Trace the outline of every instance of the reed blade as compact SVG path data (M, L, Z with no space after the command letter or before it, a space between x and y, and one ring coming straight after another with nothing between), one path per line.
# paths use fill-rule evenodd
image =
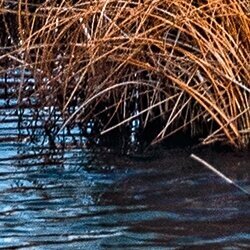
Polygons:
M194 154L191 154L190 157L200 163L207 168L213 172L217 175L219 176L228 183L234 186L243 192L250 197L250 193L245 189L240 186L235 182L226 176L221 172L214 167L210 164L204 160Z

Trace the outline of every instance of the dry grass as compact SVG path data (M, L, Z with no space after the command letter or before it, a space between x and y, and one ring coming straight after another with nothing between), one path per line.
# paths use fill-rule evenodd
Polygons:
M152 143L158 142L179 130L188 130L194 135L207 135L203 140L205 144L220 140L228 142L236 147L244 147L249 144L250 134L250 4L248 0L211 0L203 1L179 0L175 1L165 0L120 0L72 1L68 0L56 1L32 1L21 0L19 1L1 1L0 20L4 25L1 32L5 32L7 38L1 38L0 59L6 63L0 66L2 71L11 66L29 68L37 82L36 93L43 101L44 105L59 105L65 118L65 126L75 120L87 121L91 118L100 119L104 123L102 134L126 123L139 115L145 128L155 120L160 121L159 131ZM140 112L134 114L132 110L136 100ZM69 109L73 105L76 109ZM10 21L10 16L15 18Z

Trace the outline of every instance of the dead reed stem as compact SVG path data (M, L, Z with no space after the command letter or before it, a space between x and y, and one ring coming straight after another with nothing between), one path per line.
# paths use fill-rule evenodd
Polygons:
M248 0L220 0L206 1L180 0L176 1L164 0L137 0L71 1L67 0L57 1L1 1L0 10L1 37L0 42L0 58L4 63L0 65L1 73L12 67L25 67L31 71L36 81L36 90L38 97L47 99L46 104L59 105L65 117L65 126L77 119L85 121L99 113L105 128L103 133L128 122L139 115L144 128L158 117L161 123L153 143L159 142L169 136L173 131L186 130L194 135L203 136L203 143L207 144L218 140L228 142L236 147L246 147L250 140L250 5ZM139 91L138 110L137 116L132 114L134 100L132 99L133 88ZM72 105L76 107L73 113L68 110Z
M190 157L200 163L204 166L210 170L225 181L226 182L231 185L232 185L244 193L250 198L250 193L245 189L240 186L234 181L231 179L227 177L221 172L214 167L210 164L204 160L194 154L191 154Z

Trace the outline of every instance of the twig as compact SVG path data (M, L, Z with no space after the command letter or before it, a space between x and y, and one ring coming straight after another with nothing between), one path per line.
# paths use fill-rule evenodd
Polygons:
M234 186L243 192L250 197L250 193L245 189L240 186L232 180L227 177L222 173L216 169L211 165L205 161L194 154L191 154L190 157L195 160L197 161L212 171L223 179L228 183Z

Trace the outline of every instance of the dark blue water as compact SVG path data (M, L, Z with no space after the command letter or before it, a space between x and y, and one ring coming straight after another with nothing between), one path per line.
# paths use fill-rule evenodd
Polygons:
M199 249L250 249L250 201L245 195L190 159L190 154L195 153L211 163L243 187L250 189L250 152L226 152L204 149L188 149L168 150L161 147L155 148L144 155L128 156L123 155L117 150L99 146L90 146L77 127L63 132L56 137L55 144L51 146L50 140L42 128L51 114L56 116L57 112L50 109L39 110L39 117L30 109L18 109L2 100L0 115L0 249L130 249L178 249L188 247L195 247Z

